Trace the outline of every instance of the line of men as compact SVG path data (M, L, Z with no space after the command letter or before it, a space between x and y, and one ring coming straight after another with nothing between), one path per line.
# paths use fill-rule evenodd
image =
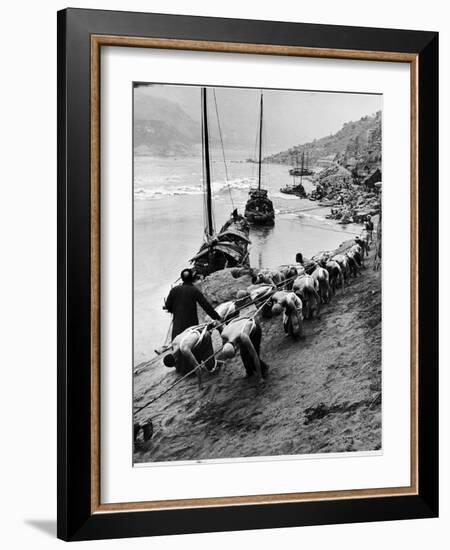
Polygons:
M224 362L240 353L246 377L256 377L260 384L266 379L269 367L260 356L262 328L256 316L239 316L239 310L247 304L254 303L264 317L283 314L282 320L285 333L295 338L303 338L303 319L318 318L321 304L327 303L340 285L343 291L351 276L355 277L361 272L369 247L368 238L356 237L354 245L346 252L332 256L325 253L305 262L301 253L297 254L295 263L276 270L261 270L253 273L252 284L246 291L239 291L236 300L223 303L214 309L194 282L192 269L184 269L181 273L182 284L172 288L165 302L164 308L173 315L172 341L169 352L164 355L163 362L168 367L174 367L182 376L195 369L200 387L202 380L202 369L210 373L217 371ZM211 334L215 328L220 332L223 346L220 354L215 354ZM199 324L197 312L198 303L212 321Z

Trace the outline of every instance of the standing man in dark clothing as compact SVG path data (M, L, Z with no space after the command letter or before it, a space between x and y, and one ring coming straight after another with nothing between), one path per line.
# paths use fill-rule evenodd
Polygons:
M191 269L184 269L181 273L182 284L174 287L170 291L165 303L165 309L173 314L173 318L172 339L189 327L199 324L197 312L197 304L199 304L203 309L212 319L221 320L219 315L197 287L193 286L193 274Z
M364 227L368 235L368 240L369 244L371 244L373 240L373 235L374 225L371 219L371 215L367 215L364 223Z

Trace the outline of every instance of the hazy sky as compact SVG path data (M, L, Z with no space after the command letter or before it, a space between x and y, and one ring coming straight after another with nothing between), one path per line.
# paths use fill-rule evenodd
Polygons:
M264 100L264 116L265 154L269 154L334 133L340 129L345 122L357 120L366 115L371 115L382 108L382 95L300 91L263 90ZM258 124L260 89L228 88L214 88L215 91L225 146L234 147L239 143L239 147L248 147L249 156L253 151ZM136 87L135 93L141 96L161 97L176 103L192 118L197 122L200 117L200 87L164 85L152 85ZM209 111L212 124L217 124L213 94L209 92Z

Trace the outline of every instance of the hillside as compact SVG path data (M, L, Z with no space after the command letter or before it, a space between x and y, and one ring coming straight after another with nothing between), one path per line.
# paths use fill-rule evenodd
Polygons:
M166 156L190 154L196 146L201 143L201 132L199 122L195 121L176 103L162 98L154 98L150 101L144 97L136 94L134 104L134 150L136 155L155 155Z
M309 159L309 164L313 166L319 164L333 161L338 163L353 172L369 172L373 169L381 167L381 110L371 116L366 116L357 121L346 122L337 133L303 144L298 145L289 149L266 158L267 162L292 165L296 162L296 158L300 159L302 151L306 151Z

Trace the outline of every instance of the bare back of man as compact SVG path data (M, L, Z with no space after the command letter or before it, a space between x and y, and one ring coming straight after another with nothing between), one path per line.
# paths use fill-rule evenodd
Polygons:
M296 337L303 337L303 307L301 299L293 292L289 291L277 291L272 297L272 311L273 315L280 314L283 310L283 327L285 332L291 336Z
M250 317L243 317L232 320L224 329L222 333L223 348L222 353L224 358L233 358L239 349L241 357L246 373L246 377L251 377L256 373L260 382L267 375L268 366L260 357L260 348L262 332L259 322Z
M195 370L200 387L202 380L202 368L209 372L214 372L217 368L217 362L215 358L211 335L206 324L202 324L188 328L173 339L172 344L172 351L164 356L163 362L168 367L175 367L178 373L185 375Z

